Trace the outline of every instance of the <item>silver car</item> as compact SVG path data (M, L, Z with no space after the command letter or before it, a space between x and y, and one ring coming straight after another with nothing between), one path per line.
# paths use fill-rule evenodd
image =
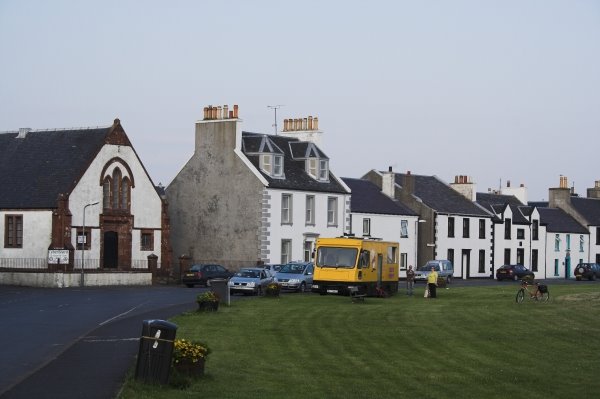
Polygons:
M305 292L311 288L313 280L314 266L312 262L293 262L283 265L281 268L276 274L275 281L280 284L283 290L289 290L301 292Z
M448 260L431 260L422 266L418 266L415 272L415 281L427 281L427 278L430 273L432 268L438 273L438 278L444 278L448 284L453 277L453 267L452 263Z
M232 295L236 293L241 293L245 295L262 295L265 291L268 284L273 281L273 278L268 271L262 268L242 268L228 282L230 292Z

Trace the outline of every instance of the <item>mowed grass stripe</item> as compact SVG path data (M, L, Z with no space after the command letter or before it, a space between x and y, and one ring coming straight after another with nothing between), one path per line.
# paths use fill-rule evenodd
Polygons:
M279 299L259 298L235 302L213 314L192 313L179 316L173 320L179 327L177 336L206 341L214 349L207 364L207 375L184 391L167 388L153 390L131 381L123 390L123 398L203 397L220 398L334 398L410 397L433 398L491 398L524 397L532 398L595 397L600 390L600 383L594 374L599 368L600 351L597 346L583 345L590 333L598 333L600 326L600 285L551 286L552 302L545 304L528 301L519 305L514 300L518 285L511 283L499 287L454 288L440 291L438 300L427 300L422 297L422 285L416 289L421 296L411 298L401 295L386 299L367 298L365 303L352 303L348 297L288 294Z

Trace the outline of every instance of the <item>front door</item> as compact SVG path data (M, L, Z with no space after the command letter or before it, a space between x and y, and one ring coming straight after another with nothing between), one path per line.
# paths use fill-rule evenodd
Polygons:
M571 270L571 260L570 256L567 256L565 259L565 279L569 279L570 278Z
M109 231L104 233L104 242L103 265L104 268L117 268L118 264L118 234L113 231Z
M462 249L462 262L461 266L462 278L465 279L470 277L470 250L466 249Z

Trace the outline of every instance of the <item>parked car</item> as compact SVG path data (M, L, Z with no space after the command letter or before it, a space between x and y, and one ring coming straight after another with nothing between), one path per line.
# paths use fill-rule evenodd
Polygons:
M197 284L208 286L210 286L210 279L223 278L228 279L234 274L223 266L216 264L194 264L182 275L182 283L190 288Z
M450 283L453 276L453 264L448 260L430 260L424 265L418 266L415 272L415 281L426 281L432 267L433 267L438 274L438 279L441 278L445 279L447 283Z
M281 269L282 265L280 264L267 264L260 266L265 269L274 277L275 277L276 273Z
M276 274L275 281L278 282L283 290L289 290L301 292L305 292L312 286L314 270L314 266L312 262L293 262L283 265L281 268Z
M268 284L273 281L273 277L269 272L269 271L263 268L256 267L254 268L243 268L230 279L228 283L229 289L231 294L240 293L245 294L262 295L265 291Z
M535 277L534 273L522 265L517 264L515 265L504 265L496 270L496 277L498 281L506 279L511 279L515 281L519 280L533 280Z
M595 278L600 278L600 264L594 263L579 263L576 267L574 272L576 280L580 281L583 279L587 279L591 281L597 279Z

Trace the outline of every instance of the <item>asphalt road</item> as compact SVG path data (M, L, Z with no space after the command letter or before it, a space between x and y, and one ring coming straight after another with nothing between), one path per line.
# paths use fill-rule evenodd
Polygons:
M134 362L138 349L143 320L152 319L166 319L184 311L196 308L195 297L202 289L198 288L190 289L179 287L119 287L68 289L52 289L0 286L0 391L1 398L114 398L120 388L127 372Z

